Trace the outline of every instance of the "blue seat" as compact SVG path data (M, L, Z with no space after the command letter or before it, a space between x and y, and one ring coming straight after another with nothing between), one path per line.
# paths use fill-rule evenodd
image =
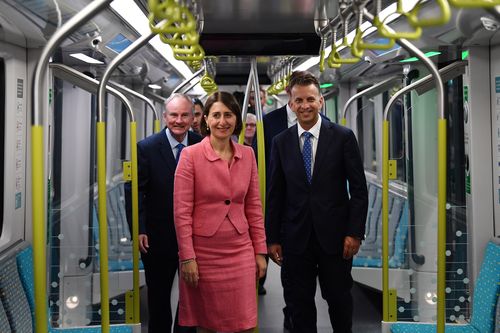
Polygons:
M365 232L365 239L358 253L354 258L353 262L353 266L358 267L382 267L381 255L382 243L382 190L379 185L368 183L369 201L369 207L367 217ZM408 204L406 199L393 194L389 192L389 235L390 239L389 248L389 268L403 268L407 263L405 256L406 243L408 234Z
M124 188L123 183L121 183L107 191L107 203L108 207L107 211L108 219L108 241L109 245L108 260L109 272L122 271L130 271L133 269L132 254L132 247L131 234L127 223L124 194ZM98 244L99 237L98 228L99 224L97 212L98 203L96 199L94 203L93 216L93 233L94 241ZM99 251L96 249L96 267L99 268ZM139 269L143 269L143 263L139 259Z
M493 333L495 325L495 309L500 288L500 245L492 242L489 242L486 248L485 255L476 283L474 290L472 309L472 315L470 323L465 325L447 324L445 328L445 333ZM391 333L429 333L436 332L436 324L406 323L396 323L391 326Z
M8 320L7 315L3 306L3 304L0 300L0 332L5 333L11 333L11 330L10 325Z
M22 285L17 286L19 290L24 290L29 306L27 313L31 313L34 314L34 285L33 264L32 266L33 259L33 255L31 247L27 247L19 252L16 257L17 263L17 269L19 273L20 281ZM54 333L58 332L63 333L101 333L101 326L92 326L73 328L53 328L49 326L49 332ZM110 325L110 333L132 333L132 327L127 325ZM16 331L25 333L32 332L31 327L30 330L22 330ZM31 315L30 317L30 326L31 324Z

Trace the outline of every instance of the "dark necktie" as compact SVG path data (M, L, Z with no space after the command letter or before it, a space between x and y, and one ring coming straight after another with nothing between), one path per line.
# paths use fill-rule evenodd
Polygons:
M177 150L176 157L176 164L178 163L181 153L181 152L184 147L185 146L181 143L177 144L179 145L176 145Z
M304 140L303 151L302 150L304 164L307 178L308 182L311 183L312 173L312 149L311 140L312 134L308 132L304 132L302 135L304 136Z

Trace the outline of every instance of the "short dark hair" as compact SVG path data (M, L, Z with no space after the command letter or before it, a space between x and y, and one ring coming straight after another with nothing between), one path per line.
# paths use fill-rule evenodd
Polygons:
M196 98L195 99L194 97L192 101L194 105L198 105L203 109L204 106L200 99Z
M223 91L219 91L212 94L207 100L204 107L203 112L203 116L201 122L200 128L203 135L209 135L210 133L209 129L207 128L207 124L205 119L208 115L211 108L215 102L221 102L235 115L237 120L235 128L232 134L235 135L239 135L242 129L242 120L241 109L239 105L234 96L230 93Z
M318 92L321 92L319 82L317 78L311 73L307 71L293 71L289 78L289 83L285 89L287 93L290 93L293 86L297 85L306 86L312 84L316 85L317 89L318 87Z

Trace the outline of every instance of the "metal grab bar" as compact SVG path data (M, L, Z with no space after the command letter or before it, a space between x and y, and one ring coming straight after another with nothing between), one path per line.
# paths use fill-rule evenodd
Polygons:
M126 59L137 50L148 43L157 33L151 32L140 37L114 58L108 65L99 84L97 99L98 110L97 115L97 149L98 183L98 215L99 221L107 221L106 193L106 138L105 134L106 124L104 120L105 98L105 88L110 78L113 71ZM133 323L140 323L139 276L139 252L138 237L139 231L138 220L139 216L138 207L138 181L137 158L137 129L135 120L132 115L130 123L131 172L132 178L131 185L132 199L132 244L133 266ZM106 316L107 324L109 329L109 305L107 301L102 300L109 300L108 283L107 230L105 223L100 223L100 227L99 240L102 247L100 254L101 258L100 263L101 268L100 272L101 292L101 310L104 322L104 316ZM164 19L155 26L160 27L166 23ZM106 256L104 261L101 257Z
M256 122L257 148L257 156L260 194L263 212L265 214L266 181L265 149L263 121L263 113L262 106L260 102L260 88L258 78L258 71L256 58L254 57L251 61L251 66L244 97L243 108L242 112L243 130L239 138L239 143L242 144L244 140L244 132L250 92L253 86L254 94L255 108L257 121Z
M445 269L446 259L445 253L446 247L446 170L446 120L444 110L444 89L442 79L437 68L429 58L425 57L424 53L404 38L396 39L400 45L412 54L421 60L424 65L428 68L436 83L437 98L438 122L438 246L437 261L438 265L437 284L437 333L444 333L445 327L445 297L445 281L446 273ZM382 211L383 223L383 247L382 251L383 271L383 317L384 321L389 321L389 310L388 306L389 298L389 286L388 282L389 276L388 256L389 252L388 243L389 236L388 219L388 192L386 191L382 198L386 208ZM384 165L382 175L386 182L383 183L383 188L388 188L388 165ZM374 18L365 8L364 14L372 23ZM388 124L384 122L383 131L388 131ZM383 162L384 157L388 159L388 150L385 155L383 150ZM388 31L392 30L389 26L385 26Z
M44 100L42 92L42 77L46 72L49 59L59 45L80 26L88 21L109 4L112 0L95 0L88 5L71 18L54 33L43 49L35 68L33 80L31 143L32 195L33 254L34 276L35 312L35 333L48 333L48 310L46 297L47 293L47 280L46 273L47 261L45 248L46 240L45 199L44 134L43 124L44 120Z
M83 89L92 94L97 94L98 91L99 81L88 76L68 66L61 64L51 63L50 67L54 76L59 78ZM88 238L89 248L89 253L87 254L87 258L79 258L79 264L85 264L85 268L89 266L91 261L91 245L90 243L92 239L92 230L93 229L89 228L89 234ZM109 85L106 88L107 92L111 93L120 100L123 104L127 105L128 101L127 99L120 91Z
M160 131L160 118L156 109L153 103L150 99L143 95L125 86L112 81L108 81L108 86L110 86L124 93L129 94L140 99L146 103L151 109L153 112L154 124L154 133L156 133Z
M377 91L384 91L388 87L392 87L397 80L401 80L402 75L396 75L398 76L393 76L374 85L356 94L349 98L349 99L345 104L342 113L341 124L345 127L347 122L346 115L348 111L350 106L353 102L359 98L371 93L375 95Z
M189 78L184 81L175 88L172 92L172 94L179 92L182 88L183 88L190 82L199 75L205 71L205 67L204 66L197 71Z

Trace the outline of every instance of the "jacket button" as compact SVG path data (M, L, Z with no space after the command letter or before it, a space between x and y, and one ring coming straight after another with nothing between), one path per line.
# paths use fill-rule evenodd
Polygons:
M232 202L228 199L226 201L225 199L225 204L228 205Z

